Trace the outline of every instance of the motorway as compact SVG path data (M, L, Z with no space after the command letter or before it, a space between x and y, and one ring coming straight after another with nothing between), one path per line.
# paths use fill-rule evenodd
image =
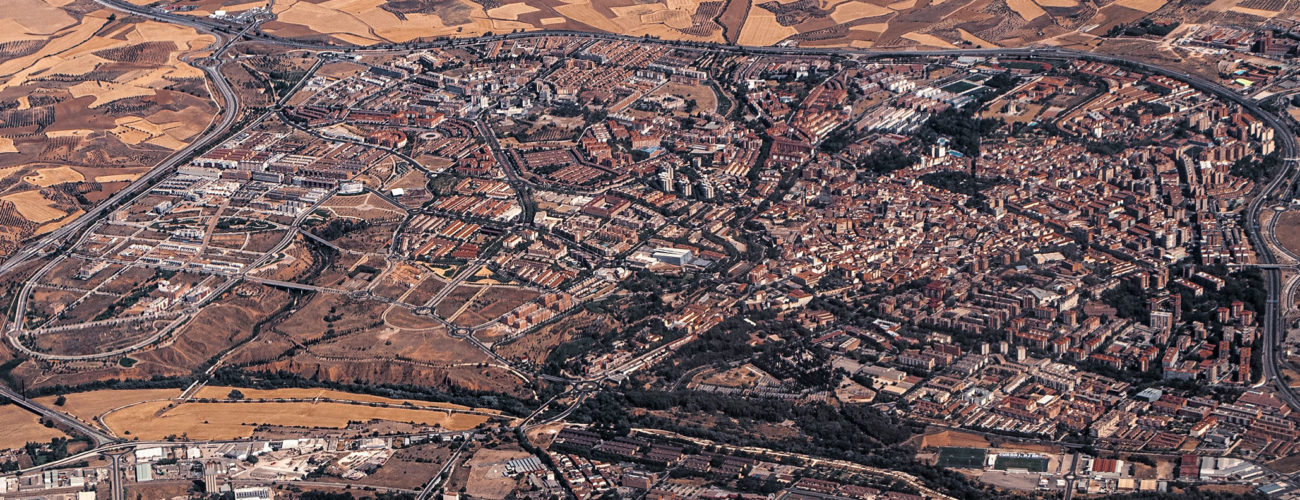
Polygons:
M110 210L146 190L158 180L169 174L196 154L227 134L239 113L240 105L234 91L220 71L219 57L240 37L225 38L205 25L191 25L201 31L212 35L216 40L208 47L213 51L212 64L198 65L211 79L222 99L220 120L203 134L168 157L124 188L99 203L97 207L21 249L0 264L0 275L7 273L34 259L42 258L55 253L71 237L99 222ZM36 354L21 343L20 336L22 329L26 293L21 293L14 314L14 329L6 333L11 344L21 352L31 355ZM125 352L145 347L150 341L120 350ZM117 8L117 4L103 0L96 0L106 7ZM31 280L25 285L24 290L31 285ZM121 353L115 352L106 355L114 356Z
M45 256L55 250L66 237L75 234L104 215L102 208L116 206L170 172L229 131L238 113L238 98L220 71L218 64L200 66L214 83L222 99L222 117L218 123L188 145L174 153L123 189L98 204L99 208L90 211L66 225L55 230L10 256L0 267L0 274L5 274L28 260ZM228 40L206 28L200 28L216 37L214 56L219 56L235 38ZM100 4L116 9L116 3L100 0Z

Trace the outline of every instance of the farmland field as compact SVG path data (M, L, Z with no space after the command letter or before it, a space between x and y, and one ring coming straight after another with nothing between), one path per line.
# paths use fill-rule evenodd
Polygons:
M0 123L0 171L17 174L0 187L0 206L5 222L0 225L0 258L15 250L22 241L57 228L124 186L111 181L133 178L205 129L217 108L204 83L204 73L181 59L216 40L187 27L119 15L90 0L7 0L0 25ZM82 188L78 199L58 187ZM86 173L95 170L101 178Z
M41 168L36 171L35 175L24 177L24 181L34 184L41 187L45 187L68 182L79 182L85 179L81 174L66 166L58 166L60 167Z
M53 205L51 201L42 195L40 191L30 190L6 195L0 198L13 203L21 215L34 222L45 222L60 218L68 214Z

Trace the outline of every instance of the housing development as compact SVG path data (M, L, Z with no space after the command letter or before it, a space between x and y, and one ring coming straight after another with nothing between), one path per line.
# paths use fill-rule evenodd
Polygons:
M275 10L182 17L195 6L109 4L125 14L194 26L217 41L191 63L224 103L205 133L148 169L89 188L55 183L27 192L67 198L77 212L49 227L30 226L0 268L6 304L0 374L0 498L104 499L197 498L771 498L1251 498L1300 496L1299 200L1291 33L1207 24L1175 33L1168 42L1200 53L1237 58L1209 76L1122 57L1045 46L928 51L750 47L565 31L522 32L360 48L287 41L256 30ZM23 213L23 198L5 197L0 209ZM1153 33L1164 24L1115 27Z

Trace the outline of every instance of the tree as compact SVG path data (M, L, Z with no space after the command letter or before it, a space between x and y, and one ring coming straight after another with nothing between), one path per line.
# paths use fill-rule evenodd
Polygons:
M66 403L66 397L63 395L59 395L53 403L57 406L64 406Z
M234 389L229 392L228 398L236 400L244 399L244 395L240 390Z

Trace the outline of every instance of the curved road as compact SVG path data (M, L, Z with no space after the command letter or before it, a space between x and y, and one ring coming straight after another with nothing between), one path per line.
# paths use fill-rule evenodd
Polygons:
M207 32L217 39L209 48L213 49L212 64L200 65L213 82L222 99L221 120L203 134L167 158L123 189L98 204L97 208L88 212L70 223L55 230L10 256L0 267L0 275L9 272L32 259L44 257L58 252L58 248L70 237L98 222L106 208L117 206L146 190L157 180L169 174L197 153L228 133L234 122L240 107L235 93L220 71L219 57L237 38L227 39L204 26L198 24L195 28ZM21 352L32 353L20 340L27 293L22 293L19 298L14 313L14 329L6 334L10 343ZM101 0L97 0L102 4L111 8L116 8L116 4ZM118 351L129 352L144 346L136 345Z

